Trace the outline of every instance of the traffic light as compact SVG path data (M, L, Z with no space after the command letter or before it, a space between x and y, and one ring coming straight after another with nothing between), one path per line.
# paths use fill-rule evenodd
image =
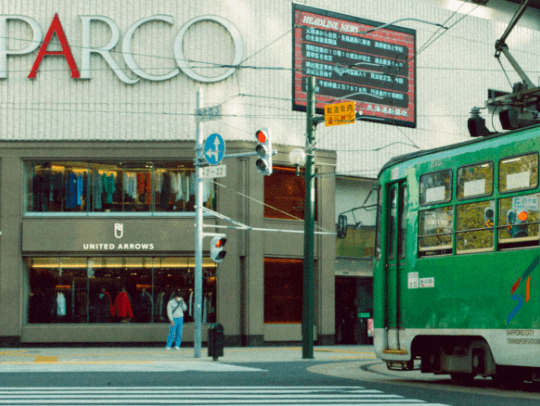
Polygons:
M271 175L273 171L272 164L272 150L271 137L270 130L266 128L262 128L256 132L256 136L257 142L256 151L258 159L257 158L256 165L257 169L260 174L267 176Z
M508 210L507 216L508 230L510 231L512 238L529 237L528 229L528 225L523 223L527 223L529 215L528 211L524 210L518 213L513 210Z
M226 252L224 249L225 244L227 240L225 236L215 236L211 241L211 260L217 263L221 262L224 258L226 254Z
M487 207L484 211L484 226L490 228L492 228L494 225L494 209L490 207Z
M341 213L338 217L337 232L337 238L341 239L346 238L347 234L347 216L342 214Z

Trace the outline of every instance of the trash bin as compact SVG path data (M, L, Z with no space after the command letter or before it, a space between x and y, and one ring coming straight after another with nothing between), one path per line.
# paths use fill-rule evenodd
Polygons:
M217 361L219 357L224 355L224 329L222 325L218 323L210 325L208 332L208 356L213 358L214 361Z

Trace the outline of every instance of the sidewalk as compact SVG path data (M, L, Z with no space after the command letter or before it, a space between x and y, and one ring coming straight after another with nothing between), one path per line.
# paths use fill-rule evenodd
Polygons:
M121 363L125 364L129 363L140 364L170 362L213 362L212 358L208 356L207 348L203 347L200 358L194 358L194 348L187 347L179 350L151 347L94 347L88 348L58 347L36 347L38 348L0 349L0 370L3 365L47 363L52 364L71 364L75 363L88 364L97 364L101 363L110 364ZM313 360L302 360L302 347L235 347L224 349L224 356L219 358L219 362L226 363L276 362L300 362ZM339 361L376 360L373 346L366 345L364 346L314 346L314 361Z

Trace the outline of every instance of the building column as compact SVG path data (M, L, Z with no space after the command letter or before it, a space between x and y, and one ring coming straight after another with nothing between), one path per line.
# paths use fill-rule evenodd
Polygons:
M19 196L23 196L21 179L23 167L21 160L16 157L3 157L0 166L0 229L2 233L0 237L0 346L16 346L20 343L22 319L23 315L21 307L22 277L23 269L21 247L21 215L23 208Z

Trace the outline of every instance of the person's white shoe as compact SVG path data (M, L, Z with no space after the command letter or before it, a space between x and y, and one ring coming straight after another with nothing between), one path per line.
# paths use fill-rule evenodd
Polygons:
M175 346L176 351L177 350L180 350L180 347L179 346Z
M165 346L166 350L171 350L171 347L166 347Z

